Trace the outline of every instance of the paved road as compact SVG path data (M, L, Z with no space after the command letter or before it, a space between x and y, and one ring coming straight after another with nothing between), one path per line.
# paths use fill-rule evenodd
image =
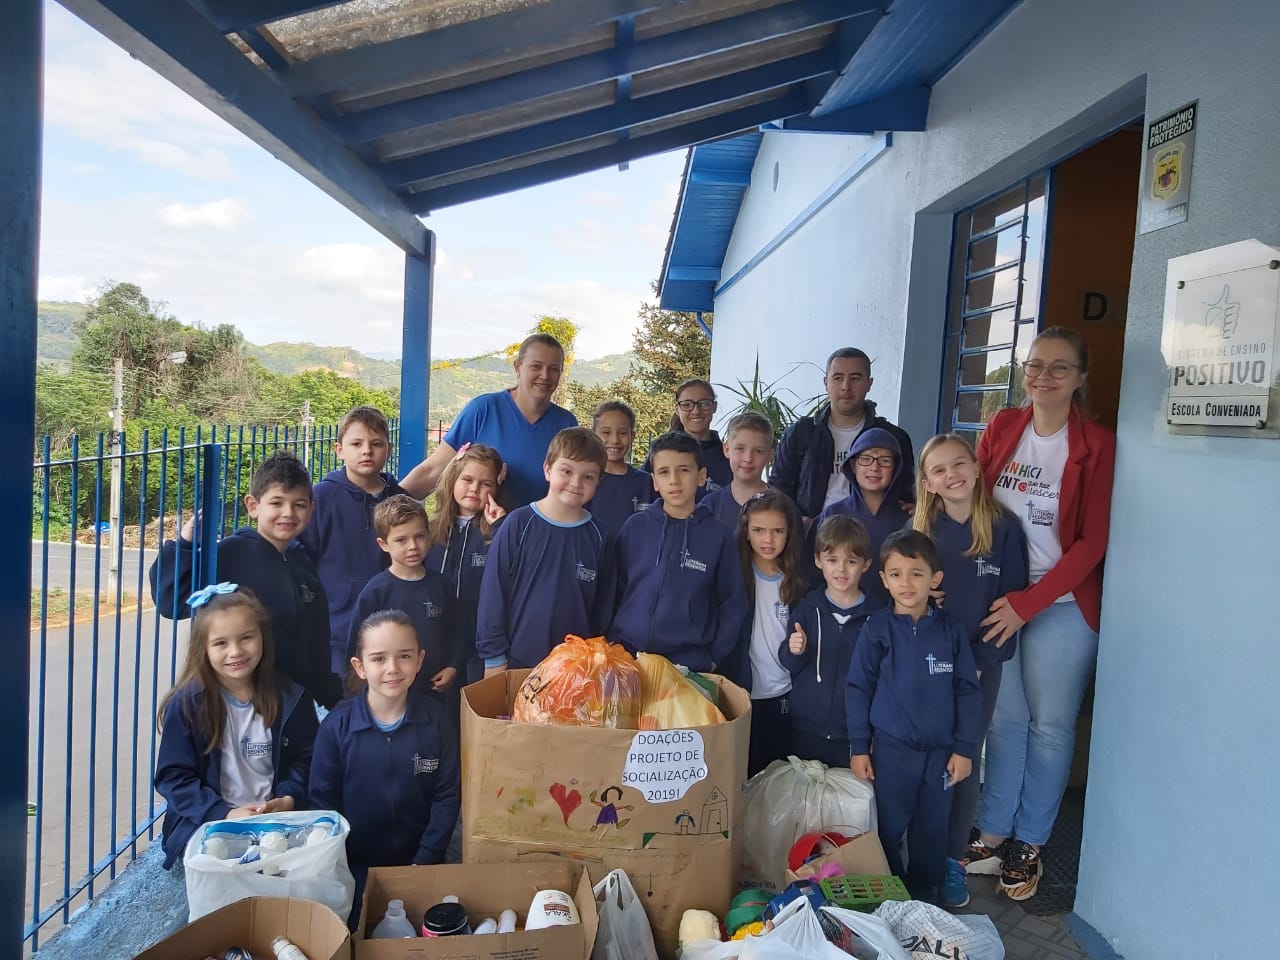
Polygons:
M100 558L94 544L77 543L75 553L75 584L77 592L93 591L96 562L100 565L101 592L106 593L111 552L109 544L102 544ZM141 566L144 593L146 590L146 573L158 552L152 549L144 551L126 546L123 552L121 574L124 592L131 594L137 593L139 570ZM48 546L48 587L69 590L71 585L71 544L51 542ZM32 542L32 589L42 589L43 544L37 540Z

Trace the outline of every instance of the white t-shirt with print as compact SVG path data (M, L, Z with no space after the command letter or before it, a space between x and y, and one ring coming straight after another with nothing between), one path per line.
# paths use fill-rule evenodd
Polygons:
M223 801L234 807L263 802L270 799L273 783L272 734L251 702L241 702L224 691L224 701L226 708L221 753L221 789Z
M791 688L790 671L781 664L778 647L787 639L790 611L780 598L782 575L769 576L753 569L755 580L755 604L749 652L752 674L752 699L768 699L785 695Z
M994 497L1021 520L1028 545L1030 583L1036 583L1062 559L1059 510L1062 478L1068 455L1068 434L1066 425L1050 436L1042 437L1036 433L1032 424L1028 423L1010 460L1005 464L995 482ZM1068 592L1054 602L1072 601L1074 595Z
M865 419L852 427L838 427L829 423L828 427L834 443L834 452L833 465L824 502L824 507L849 497L851 490L849 480L842 469L851 447L865 424Z

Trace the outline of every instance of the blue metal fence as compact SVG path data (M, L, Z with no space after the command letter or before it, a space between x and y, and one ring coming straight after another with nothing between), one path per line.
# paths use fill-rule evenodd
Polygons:
M151 787L158 739L157 709L179 670L179 644L187 627L170 612L151 609L147 572L163 539L174 539L193 510L201 512L195 541L203 563L212 562L214 552L199 549L247 522L242 501L257 463L279 448L296 452L316 480L338 465L333 447L337 428L204 426L152 435L144 431L132 449L128 437L99 435L87 445L72 436L66 449L55 451L46 435L34 463L32 562L33 599L31 698L30 789L25 940L31 949L93 897L124 861L134 860L150 841L165 810ZM392 472L399 425L392 420ZM198 563L195 579L213 573Z

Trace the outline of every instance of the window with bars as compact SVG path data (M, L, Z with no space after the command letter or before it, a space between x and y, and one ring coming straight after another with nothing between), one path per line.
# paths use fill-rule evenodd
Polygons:
M960 212L955 218L949 303L939 428L963 434L975 444L985 425L999 409L1023 402L1023 385L1017 365L1024 360L1039 327L1048 183L1048 172L1032 176L982 204Z

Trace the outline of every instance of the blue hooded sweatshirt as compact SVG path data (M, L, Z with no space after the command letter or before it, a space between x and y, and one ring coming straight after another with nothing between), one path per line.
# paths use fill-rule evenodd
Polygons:
M218 542L216 550L218 580L235 583L250 590L266 609L274 642L276 667L305 689L307 695L328 708L342 697L341 683L330 669L328 605L325 592L308 552L295 540L283 553L254 529L245 527ZM190 595L195 552L191 541L165 541L149 572L152 596L161 615L185 620L192 614L187 602Z
M353 871L362 874L367 867L442 863L458 819L461 799L458 735L445 703L410 690L403 719L392 730L381 730L369 709L366 692L344 701L326 716L317 735L311 765L309 789L311 801L317 808L338 810L351 824L346 848Z
M1002 508L993 526L993 540L991 552L979 557L964 556L973 542L970 522L958 523L943 512L936 518L931 534L939 553L944 574L941 588L945 593L944 608L950 616L959 621L971 644L978 670L1009 660L1015 652L1018 638L1016 634L1001 647L981 641L984 631L979 622L988 615L992 601L1012 591L1024 589L1028 582L1028 561L1025 534L1019 519Z
M330 627L331 670L340 677L347 673L346 648L355 604L360 592L374 575L389 565L389 560L376 541L377 535L373 525L373 514L377 505L390 496L405 492L391 474L380 473L385 488L376 495L367 493L348 479L344 467L332 471L314 487L315 512L299 539L311 554L328 599Z
M622 526L631 515L644 509L656 496L651 475L644 471L628 466L627 474L611 474L606 471L603 475L592 500L585 505L592 516L611 536L617 536Z
M904 468L900 445L892 433L885 429L876 427L866 430L857 437L842 468L849 478L851 490L850 496L825 508L809 528L806 556L813 556L817 532L823 520L834 515L846 515L854 517L864 524L870 536L872 552L870 567L860 580L860 590L883 606L890 603L889 595L880 578L879 550L882 544L889 534L901 529L911 519L911 513L903 509L895 494ZM889 493L877 512L872 512L857 485L854 464L856 457L870 448L883 448L893 451L896 461L888 488Z
M689 518L680 521L667 515L659 499L624 523L617 545L618 606L608 633L610 641L623 644L629 651L656 653L696 671L708 671L722 666L738 644L748 607L735 541L709 510L698 504Z
M452 612L460 641L466 649L465 682L474 682L482 677L482 666L475 650L477 619L482 580L487 563L490 542L485 540L478 520L474 517L456 519L450 530L445 544L432 544L425 561L426 568L444 575L452 602ZM491 527L494 537L504 517Z
M408 616L415 630L420 648L426 653L413 687L426 691L431 691L431 678L447 667L452 666L460 671L465 668L469 645L473 645L474 637L465 646L455 617L449 587L443 576L433 570L424 570L424 576L417 580L402 580L388 569L375 575L361 592L352 618L347 650L348 659L355 656L360 624L370 615L381 610L401 610Z
M845 708L845 687L855 645L861 629L870 614L881 607L877 602L864 594L860 603L848 609L839 607L829 598L825 589L815 589L791 610L792 627L798 624L805 632L807 642L804 653L797 655L790 653L789 637L779 647L779 660L792 677L790 701L793 726L805 734L830 740L847 741L848 731Z
M884 736L914 750L947 750L973 760L983 735L981 694L970 644L959 621L931 606L918 622L889 608L876 611L866 620L856 644L846 683L846 709L851 756L871 753L873 739Z
M222 749L208 750L209 745L191 723L207 692L194 681L178 689L165 706L154 780L155 789L166 801L167 807L161 831L166 870L182 857L187 844L197 828L204 823L224 819L231 808L221 794ZM281 711L271 729L272 740L273 798L292 797L296 809L308 809L308 780L317 728L316 710L301 687L280 676Z

